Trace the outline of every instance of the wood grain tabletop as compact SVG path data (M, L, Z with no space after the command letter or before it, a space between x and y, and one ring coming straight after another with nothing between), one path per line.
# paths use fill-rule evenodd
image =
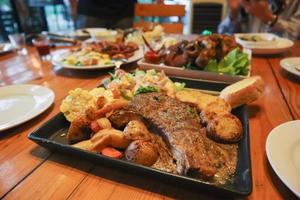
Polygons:
M49 88L55 92L54 104L39 116L18 126L1 132L0 137L0 199L75 199L147 199L151 200L160 199L222 199L224 198L204 190L197 190L160 181L154 177L144 176L134 171L123 171L122 169L94 163L84 159L59 152L50 151L29 140L27 136L58 113L61 101L67 95L69 90L79 87L86 89L91 89L97 86L104 77L108 76L108 70L93 70L87 71L69 70L54 66L50 62L40 60L36 50L32 47L28 47L29 52L28 56L20 56L13 52L0 56L0 86L23 83L38 84ZM244 199L298 199L295 195L288 189L275 173L270 165L266 156L265 145L267 136L273 128L285 122L300 118L300 79L282 70L280 66L280 60L287 57L300 56L300 40L293 47L283 54L270 57L261 57L253 56L252 61L251 75L260 75L263 79L266 86L262 97L248 106L250 137L251 163L253 187L252 193ZM133 69L137 64L132 64L124 68Z

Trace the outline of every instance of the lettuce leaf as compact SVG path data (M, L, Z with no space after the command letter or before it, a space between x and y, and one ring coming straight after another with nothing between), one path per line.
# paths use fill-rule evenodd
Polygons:
M222 73L232 75L246 75L248 74L250 61L248 57L248 54L241 52L240 48L235 48L226 55L218 64L216 60L210 60L208 64L203 68L207 71Z

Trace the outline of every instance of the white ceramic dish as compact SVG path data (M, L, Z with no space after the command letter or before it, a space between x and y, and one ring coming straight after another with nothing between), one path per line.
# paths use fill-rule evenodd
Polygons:
M58 50L52 53L52 64L64 68L71 69L84 70L103 69L114 68L115 66L115 64L101 65L92 65L84 66L68 65L61 62L62 59L67 56L70 52L69 50ZM135 51L134 55L128 59L129 60L125 63L130 63L135 62L142 58L143 56L143 50L140 46L139 49Z
M11 44L9 43L3 43L1 44L0 45L0 54L8 53L9 52L13 51L13 48Z
M276 38L274 41L265 41L265 42L261 44L256 42L247 42L249 43L240 40L239 37L242 35L252 35L250 34L235 34L236 39L238 43L240 43L243 47L248 48L252 50L252 54L261 55L270 55L283 53L294 45L294 42L288 39L278 37L272 34L267 34ZM262 33L260 33L264 35L266 34ZM260 35L261 34L256 34L258 35ZM255 34L251 34L254 35L256 35Z
M296 120L294 121L287 122L276 127L269 133L266 143L266 151L268 159L271 165L275 172L288 188L293 192L300 198L300 120Z
M276 44L278 42L279 38L279 37L273 34L267 33L237 33L239 34L235 34L236 41L242 45L245 46L249 47L247 48L254 47L258 47L256 46L263 47L269 47ZM251 41L252 38L259 39L262 41ZM246 38L250 40L245 40L241 38Z
M98 41L115 41L116 39L117 33L118 32L114 30L110 30L105 28L87 28L83 30L85 30L89 33L92 39Z
M300 57L290 57L292 58L287 58L280 61L280 64L282 68L290 73L291 73L295 75L300 77ZM296 69L298 66L298 70Z
M172 76L189 78L194 79L198 79L210 81L220 82L229 83L233 83L248 77L250 77L251 73L251 63L249 66L249 71L247 75L245 76L237 76L222 74L217 73L213 72L198 70L194 70L186 69L182 67L177 67L167 66L163 64L154 64L148 63L143 59L142 59L138 61L139 68L144 69L144 70L153 69L160 71L162 71L162 70L168 75ZM249 55L249 59L251 60L251 50L247 49L243 49L245 50L243 51Z
M16 126L31 119L45 111L53 103L54 99L54 95L53 91L48 88L38 85L23 84L19 85L12 85L0 87L0 131L2 131Z

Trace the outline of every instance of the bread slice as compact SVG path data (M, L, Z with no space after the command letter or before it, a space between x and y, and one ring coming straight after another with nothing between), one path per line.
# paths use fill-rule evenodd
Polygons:
M230 104L232 108L234 108L244 104L247 104L259 98L263 92L264 88L264 83L261 77L259 76L252 76L252 77L244 79L224 88L221 92L219 97L223 99L228 103Z

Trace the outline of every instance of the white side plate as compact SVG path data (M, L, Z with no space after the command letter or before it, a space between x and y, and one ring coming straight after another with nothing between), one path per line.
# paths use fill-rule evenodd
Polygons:
M263 33L246 33L244 34L235 34L236 40L239 43L244 47L252 50L252 54L261 55L270 55L283 53L294 45L294 42L288 39L283 38L273 35L275 34ZM243 41L238 37L245 36L250 36L253 35L261 36L269 38L273 37L275 39L273 40L261 42L257 42Z
M300 57L290 57L292 58L287 58L280 61L280 64L282 68L290 73L291 73L295 75L300 77L300 70L299 66L300 68ZM299 69L297 69L295 68L298 67Z
M266 143L266 151L268 159L271 165L275 172L288 188L293 192L300 198L300 120L296 120L294 121L287 122L276 127L272 130L268 136Z
M52 104L54 100L54 95L53 91L48 88L38 85L22 84L20 85L12 85L8 86L0 87L0 131L2 131L16 126L31 119L45 111Z

